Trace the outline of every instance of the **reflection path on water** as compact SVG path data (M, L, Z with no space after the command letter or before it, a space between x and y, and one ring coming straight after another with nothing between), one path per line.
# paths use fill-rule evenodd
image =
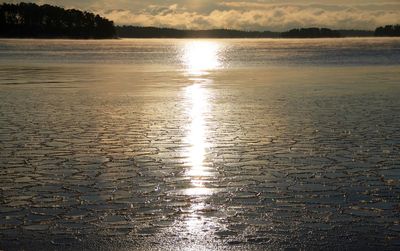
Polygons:
M186 174L191 178L191 182L195 189L191 189L186 193L189 195L198 195L210 193L209 189L206 189L202 178L212 175L209 171L210 166L206 166L205 159L207 151L211 144L207 140L208 134L209 132L207 126L206 115L209 111L210 108L208 91L204 85L208 81L201 79L195 80L194 84L185 88L185 96L188 100L189 106L187 110L190 121L190 125L188 127L188 133L185 140L188 145L187 153L188 157L187 161L190 166Z
M189 209L191 213L185 220L188 234L196 236L198 240L203 239L210 229L215 227L216 222L211 219L207 219L199 213L207 210L207 206L204 200L214 192L209 184L213 178L214 171L212 166L206 157L211 144L209 140L212 136L208 126L207 118L209 118L212 108L212 96L210 88L214 81L207 78L208 71L218 69L221 64L219 58L219 43L204 42L192 42L187 44L184 48L182 59L186 68L184 74L189 77L190 85L184 88L185 105L189 121L185 143L188 147L184 153L187 157L188 169L184 175L189 177L191 182L191 187L186 189L185 194L191 198L192 203Z

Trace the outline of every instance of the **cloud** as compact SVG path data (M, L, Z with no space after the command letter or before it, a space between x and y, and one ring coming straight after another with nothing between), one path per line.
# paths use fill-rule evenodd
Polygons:
M360 6L302 5L296 4L276 5L253 2L226 2L220 4L220 8L204 13L189 10L176 4L162 7L158 6L154 9L148 8L136 13L128 10L113 10L102 14L108 18L113 20L118 24L128 24L144 26L156 26L171 27L189 29L199 29L222 28L254 30L269 30L278 31L285 30L297 27L308 27L312 26L351 29L373 29L378 26L389 24L400 23L400 5L394 4L395 8L387 9L374 8L370 5Z

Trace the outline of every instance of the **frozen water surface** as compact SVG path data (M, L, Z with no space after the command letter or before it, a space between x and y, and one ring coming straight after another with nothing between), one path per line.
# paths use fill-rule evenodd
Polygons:
M31 249L70 250L84 249L103 250L223 250L378 249L395 250L400 248L400 39L349 39L265 40L112 40L97 41L49 40L0 40L0 248L7 250Z

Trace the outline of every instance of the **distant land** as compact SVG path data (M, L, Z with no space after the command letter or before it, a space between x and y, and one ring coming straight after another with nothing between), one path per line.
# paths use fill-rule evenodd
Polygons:
M400 25L388 25L384 27L378 27L375 31L375 36L388 36L395 37L400 36Z
M184 30L169 28L150 27L130 26L116 26L116 32L118 37L123 38L324 38L347 37L375 37L375 31L361 30L333 30L325 28L306 28L294 29L284 32L258 31L245 31L226 29L195 30Z
M0 3L0 37L7 38L70 38L87 39L92 38L96 39L117 38L326 38L349 37L400 36L400 25L390 25L376 28L375 31L361 30L334 30L327 28L317 28L317 27L293 29L283 32L261 31L246 31L229 29L183 30L171 28L129 26L115 26L112 21L93 13L72 9L66 9L46 4L22 3L16 4Z
M115 27L112 21L89 12L84 12L74 9L64 9L60 7L52 6L47 4L39 6L33 3L28 3L10 4L4 3L0 5L0 37L31 38L111 38L115 37Z
M116 28L117 36L123 38L276 38L280 37L280 33L278 32L262 31L264 32L256 31L245 31L225 29L198 30L182 30L170 28L147 27L129 26L117 26Z

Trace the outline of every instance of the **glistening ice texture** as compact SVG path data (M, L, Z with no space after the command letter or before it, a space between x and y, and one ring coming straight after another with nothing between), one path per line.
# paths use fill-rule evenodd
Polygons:
M400 103L400 39L339 39L319 40L124 40L117 41L0 40L0 248L8 250L22 249L165 250L273 250L290 248L319 249L399 249Z

